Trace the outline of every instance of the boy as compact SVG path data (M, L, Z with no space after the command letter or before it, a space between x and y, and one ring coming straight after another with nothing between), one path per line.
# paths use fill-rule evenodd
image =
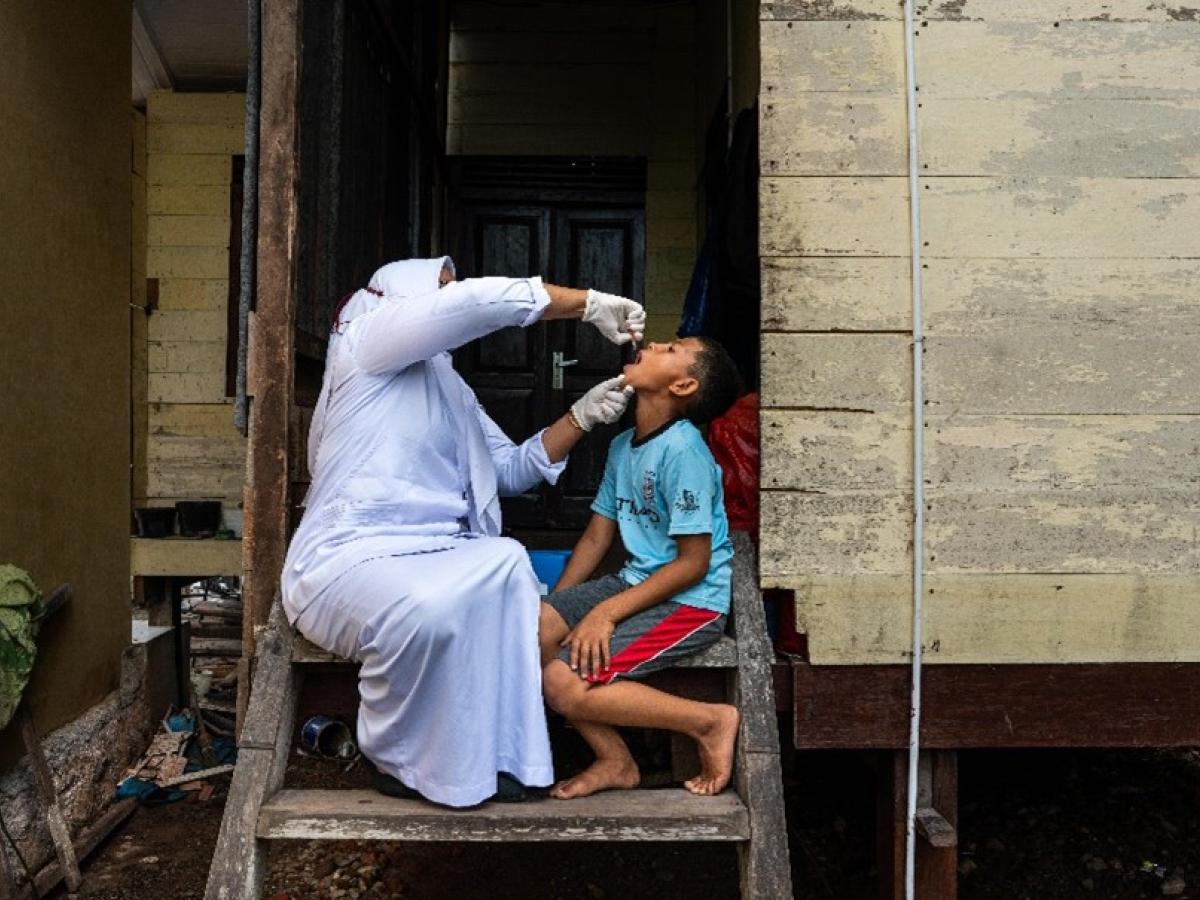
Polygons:
M624 370L625 386L637 395L635 427L613 440L592 516L551 596L543 603L539 626L544 692L549 705L573 723L597 756L586 771L553 787L550 795L564 800L608 789L635 788L640 771L614 725L664 728L696 739L703 770L684 786L697 795L720 793L730 779L739 714L734 706L685 700L633 681L693 654L722 637L729 608L732 550L724 508L720 471L697 428L727 410L741 392L736 367L724 349L712 339L692 337L661 344L651 343ZM587 581L608 550L618 530L630 557L620 574Z

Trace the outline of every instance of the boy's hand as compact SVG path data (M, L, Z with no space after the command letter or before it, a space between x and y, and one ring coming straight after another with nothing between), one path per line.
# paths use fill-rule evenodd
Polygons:
M615 628L615 623L601 611L593 608L561 642L561 646L570 648L570 667L582 677L597 675L608 668L610 661L610 641Z

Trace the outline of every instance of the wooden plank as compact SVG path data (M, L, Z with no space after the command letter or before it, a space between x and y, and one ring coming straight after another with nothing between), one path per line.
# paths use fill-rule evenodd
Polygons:
M762 327L764 331L908 331L911 327L911 282L910 261L906 258L765 258L761 260L762 286Z
M260 643L261 649L245 721L241 723L238 757L205 890L205 900L257 900L261 895L266 865L265 847L257 838L256 828L263 803L282 785L288 759L295 721L296 704L303 682L302 670L291 664L293 630L287 623L280 603L276 599ZM272 14L264 9L264 18L270 23Z
M1086 21L1107 23L1193 21L1199 16L1197 8L1179 4L1178 0L1006 0L1002 4L990 0L935 0L917 5L917 13L921 20L1016 22ZM863 19L886 20L902 20L902 4L894 0L764 0L760 8L762 19L785 20L828 20L839 21Z
M245 440L232 426L232 405L227 403L214 404L152 404L150 408L150 429L152 434L163 436L225 436Z
M147 276L153 278L219 278L228 275L228 247L222 243L215 246L173 246L153 245L147 246Z
M896 177L859 178L821 177L763 177L760 181L760 251L763 256L880 256L904 257L910 253L907 179ZM943 186L943 194L950 188Z
M930 336L1004 334L1025 323L1047 330L1087 326L1098 330L1121 329L1148 336L1161 333L1194 334L1200 329L1195 313L1194 286L1200 278L1200 259L1140 259L1124 256L1105 259L927 259L923 276L925 329Z
M922 839L916 846L915 896L924 900L953 900L957 895L958 760L956 751L922 751L919 757L918 776L918 810L915 824ZM903 753L904 759L907 767L907 753Z
M62 811L53 777L48 764L40 738L36 730L28 704L18 701L15 717L18 721L23 741L36 786L45 810L47 825L56 855L69 891L73 893L77 891L82 881L74 846L71 840L70 831Z
M761 573L764 586L794 587L816 573L825 576L896 574L910 570L911 502L907 495L893 492L807 493L779 491L763 491L761 497Z
M240 575L242 571L242 549L240 540L192 539L183 538L165 539L134 538L130 538L130 566L132 576L188 576L207 577Z
M739 531L732 534L735 551L733 563L732 586L733 627L736 633L738 665L735 672L731 673L732 701L741 711L742 717L738 741L740 754L779 753L779 744L770 666L775 654L767 632L761 592L758 585L757 553L749 535Z
M750 840L738 845L741 898L767 898L783 900L793 897L787 826L782 788L782 775L777 743L775 753L743 753L735 770L734 777L738 795L750 811Z
M747 809L731 791L712 797L697 797L682 789L607 792L573 800L536 799L520 804L489 803L466 809L441 808L422 801L394 799L369 790L282 790L265 804L258 819L257 836L267 839L449 841L740 841L749 837Z
M933 848L954 848L957 843L957 836L954 829L938 810L931 807L922 807L917 810L916 818L916 826L921 838Z
M1039 98L923 98L920 119L922 172L929 175L977 175L1105 177L1196 177L1200 172L1200 149L1193 137L1200 129L1200 98L1143 99L1054 96ZM815 144L807 130L797 128L800 109L788 118L798 149L783 151L779 174L805 174L805 166L829 165L838 159L845 160L844 172L892 174L897 144L903 166L904 109L900 107L898 133L889 118L886 129L881 114L889 112L894 120L894 104L877 101L880 113L858 104L848 110L828 101L816 103L814 126L828 145ZM840 140L832 128L839 124L848 129ZM826 173L844 170L826 167Z
M174 123L221 123L241 127L245 116L246 102L245 94L240 92L216 93L157 91L148 96L147 111L148 121L153 124Z
M950 491L1029 493L1070 490L1093 494L1098 491L1193 490L1200 486L1200 456L1195 451L1200 442L1200 417L1136 415L1108 416L984 416L955 414L951 416L930 415L925 439L927 479L934 495Z
M1144 747L1195 746L1200 740L1200 693L1194 689L1200 668L1197 664L1109 664L1101 665L1010 665L934 666L924 671L921 745L929 749L960 749L994 747ZM795 708L794 744L801 749L864 748L903 748L908 745L910 672L907 666L817 666L793 665Z
M1193 485L1167 489L1136 488L1123 490L1008 492L970 492L966 488L927 491L926 547L930 565L943 572L976 572L1156 574L1200 573L1200 496ZM1193 580L1192 589L1200 587L1200 580Z
M1200 188L1189 179L1022 178L926 178L922 200L925 253L930 257L1152 257L1200 257L1200 229L1193 227L1200 216ZM778 204L782 215L798 216L801 197L812 192L790 190L791 204ZM894 214L892 208L871 209L872 203L864 196L865 209L850 221L860 221L869 211L890 222ZM865 250L887 246L875 235L860 240ZM799 233L792 241L802 247L811 229L794 226ZM809 241L837 247L848 242L839 230L837 240Z
M224 373L216 374L150 373L148 380L148 399L154 403L220 403L226 399Z
M158 307L161 312L180 310L224 311L229 301L229 285L227 279L187 279L171 278L161 281Z
M181 154L155 153L148 158L147 183L157 185L192 185L221 187L228 190L232 175L232 166L230 156L226 154L208 154L186 153Z
M933 571L927 574L924 602L925 663L931 667L956 664L1185 662L1200 661L1200 606L1194 601L1200 581L1195 575L1001 574L964 574ZM912 581L907 571L889 575L776 575L767 570L765 550L763 585L794 589L798 629L807 636L809 659L816 665L860 665L902 663L910 658L911 638Z
M798 98L773 100L763 105L760 117L761 172L766 175L823 175L898 176L907 174L907 138L904 95L881 95L865 93L829 92L808 94ZM971 136L964 136L960 142L968 141ZM926 158L923 142L922 161Z
M762 96L766 103L814 92L843 92L889 94L903 94L905 89L903 27L896 22L852 21L809 21L801 23L764 21L760 33Z
M1127 330L1119 324L1063 323L1047 328L1035 322L1016 324L1011 332L964 336L930 337L926 339L926 390L931 412L1067 414L1194 414L1200 411L1200 399L1190 390L1200 376L1200 334L1165 332L1150 334L1137 326Z
M77 859L83 859L89 854L117 828L138 806L137 800L126 799L114 803L97 819L77 835L73 843L74 852ZM52 862L41 869L34 877L35 893L30 890L27 883L15 890L12 896L13 900L29 900L48 896L63 879L63 871L59 862ZM4 867L0 867L1 874Z
M932 21L918 29L916 67L919 74L922 102L929 98L1004 98L1019 94L1033 97L1050 95L1057 99L1076 98L1178 99L1200 95L1200 85L1193 75L1200 60L1197 49L1200 36L1200 22L1128 23L1117 26L1103 22L1042 21L1029 23L951 22Z
M229 211L229 191L227 186L201 185L147 184L147 212L152 215L210 215L214 216L227 215ZM222 273L221 277L226 277L228 273Z
M902 413L856 413L762 410L760 423L763 439L761 484L769 489L830 492L849 491L905 491L911 487L912 447L910 419Z
M738 651L736 643L732 638L722 637L718 642L701 652L675 663L677 668L732 668L738 665ZM356 665L358 664L337 656L298 635L295 639L293 654L293 661L299 664L335 664Z
M904 335L820 334L764 334L762 338L763 408L788 407L824 410L872 412L891 409L908 402L911 395L911 339Z
M147 143L148 151L151 155L159 153L172 154L214 154L235 155L244 152L244 125L241 121L234 123L203 123L199 124L183 123L171 123L153 124L148 127Z
M151 373L148 379L148 399L154 403L175 403L186 404L207 403L214 404L222 402L226 399L224 377L211 374L179 373Z
M195 246L218 247L228 252L230 220L228 216L204 216L177 215L173 216L149 216L148 243L152 246Z
M192 341L225 341L228 327L225 310L186 309L188 310L160 310L150 317L149 339L156 342L169 341L185 342Z
M153 373L180 373L211 374L223 369L226 347L224 341L151 341L148 345L148 370Z

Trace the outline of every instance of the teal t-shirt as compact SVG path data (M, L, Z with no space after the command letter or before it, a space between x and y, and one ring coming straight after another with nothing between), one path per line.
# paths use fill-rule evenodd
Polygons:
M711 559L705 579L670 599L677 602L726 614L730 607L731 563L733 552L724 505L721 472L698 429L688 420L677 420L636 442L633 429L621 433L611 442L601 487L591 507L596 514L615 520L630 557L619 576L631 585L640 583L677 556L676 535L711 534Z

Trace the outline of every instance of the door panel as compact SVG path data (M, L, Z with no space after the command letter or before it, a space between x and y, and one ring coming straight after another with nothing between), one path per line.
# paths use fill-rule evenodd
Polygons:
M521 277L541 274L553 283L593 288L641 299L643 278L644 214L641 208L611 209L586 207L581 204L506 205L498 202L474 202L458 206L456 259L463 277L490 275ZM554 322L526 329L510 327L471 344L456 353L456 366L478 395L483 406L512 439L519 442L563 414L575 400L599 381L619 373L624 357L622 350L601 337L594 327L576 322ZM559 485L502 502L506 527L580 529L590 516L590 505L601 480L608 445L623 425L597 428L577 445ZM575 364L563 369L563 387L553 388L552 352L556 351Z
M513 441L522 442L547 418L548 384L543 384L535 375L546 366L546 337L544 329L512 327L501 330L462 348L455 356L456 367L475 391L486 411ZM547 271L549 265L551 216L548 209L535 207L482 206L463 209L456 261L464 277L492 276L527 277ZM502 499L502 514L509 527L537 527L546 518L546 497L538 490L518 497Z
M642 210L562 209L555 216L555 264L567 284L584 286L641 300L643 280L644 215ZM631 425L632 415L626 415L626 421L613 426L597 427L577 445L551 502L553 518L564 528L582 527L590 516L590 505L601 483L608 445L618 432ZM593 326L580 322L563 322L555 331L569 358L579 361L564 372L564 390L557 399L563 412L596 383L619 373L624 362L632 356L632 349L619 347L606 340Z

